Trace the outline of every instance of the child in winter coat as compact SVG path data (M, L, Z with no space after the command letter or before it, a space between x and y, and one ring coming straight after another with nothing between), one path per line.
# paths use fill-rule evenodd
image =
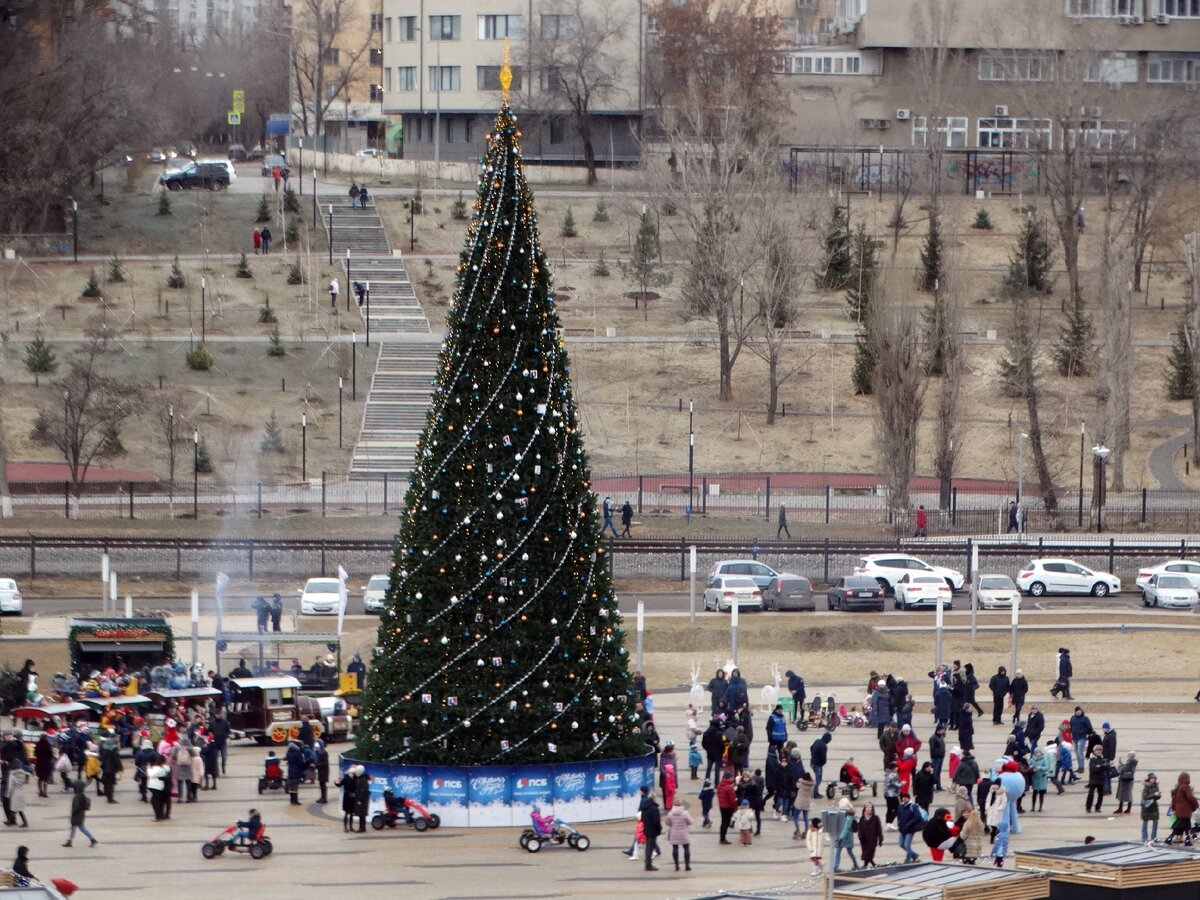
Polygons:
M688 811L688 805L686 801L681 801L671 808L666 818L667 826L667 838L672 848L672 855L676 871L679 871L679 849L683 849L685 869L691 871L690 860L690 831L693 821Z
M743 799L733 817L733 826L740 832L740 838L742 846L748 846L752 844L752 837L755 823L754 816L749 800Z
M710 815L714 799L715 793L710 780L706 779L698 795L701 804L702 820L702 827L709 828L712 824Z
M703 758L700 752L695 734L692 734L689 738L688 763L691 771L691 780L698 780L698 769L703 763Z
M970 809L960 832L965 845L963 862L969 865L974 865L977 859L983 855L984 823L977 809Z
M827 838L822 831L822 823L820 817L814 817L809 824L809 828L806 834L806 843L813 869L810 874L813 878L822 875L822 864L823 847L827 842Z
M678 786L678 780L675 766L673 762L664 762L661 767L661 771L663 782L662 788L663 800L663 808L669 811L673 805ZM673 760L674 756L672 753L671 757Z
M186 803L197 802L197 792L201 783L204 779L204 766L199 747L191 747L190 754Z

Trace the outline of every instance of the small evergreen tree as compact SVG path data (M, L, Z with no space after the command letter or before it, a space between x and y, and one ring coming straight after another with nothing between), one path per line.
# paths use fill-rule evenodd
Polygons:
M40 385L40 374L54 374L58 367L58 362L56 354L50 344L40 334L25 348L24 364L27 371L35 376L35 386Z
M854 232L850 247L850 262L847 274L847 299L850 317L861 324L865 322L869 313L871 300L874 294L878 278L878 263L876 255L876 243L873 237L869 235L864 225L860 224Z
M287 279L288 285L299 285L304 283L303 273L299 261L291 263Z
M281 339L277 324L276 324L269 338L269 344L268 355L271 357L282 357L286 355L286 350Z
M89 272L88 281L82 293L82 297L95 298L101 296L101 287L94 269Z
M678 211L677 207L674 201L669 198L662 203L662 214L669 217L677 215Z
M299 218L292 218L287 223L285 230L285 242L293 244L298 243L300 235L299 222Z
M266 295L264 305L259 308L258 322L261 324L271 324L277 322L277 317L270 305L269 296Z
M124 270L118 255L115 252L109 263L108 281L114 283L120 283L125 281Z
M272 219L271 208L266 195L262 194L257 210L255 223L269 223Z
M991 230L993 227L988 211L985 209L978 209L971 228L982 230Z
M299 198L295 190L289 187L284 190L284 211L288 213L299 213L301 210Z
M247 257L244 250L241 255L235 271L235 277L242 279L250 279L254 277L248 263Z
M927 236L920 254L922 267L921 272L921 290L932 293L937 287L942 276L943 254L942 240L940 232L940 224L936 213L931 213L929 220Z
M120 427L118 423L111 421L102 426L102 438L98 455L109 457L123 454L125 450L121 438Z
M185 287L186 283L186 279L181 267L178 255L176 255L173 261L171 271L167 279L167 284L169 288L178 289Z
M669 282L669 277L660 271L660 245L658 227L648 215L643 215L634 243L629 269L633 281L639 288L638 295L635 299L635 310L641 299L648 308L649 301L647 295L650 287L663 285Z
M593 275L600 277L609 277L611 273L608 264L602 252L593 270Z
M418 215L423 213L423 200L421 191L418 187L410 203L410 211L414 214Z
M452 219L461 221L468 219L468 209L462 192L460 191L457 198L452 205Z
M1013 254L1010 258L1009 269L1003 283L1004 288L1009 294L1033 291L1047 293L1051 290L1051 270L1054 252L1048 229L1044 221L1030 215L1023 224L1017 236Z
M1171 351L1164 374L1169 400L1193 399L1195 391L1195 382L1191 351L1186 332L1187 325L1186 316L1181 318L1178 330L1173 338Z
M572 238L578 236L578 232L574 221L572 208L568 206L561 230L561 235L566 238Z
M850 244L850 235L848 222L844 208L835 205L832 209L831 217L824 236L825 268L817 279L818 287L823 290L840 290L847 285L851 269Z
M1053 351L1057 371L1064 377L1085 375L1092 367L1095 349L1092 323L1081 304L1072 304L1068 310L1067 317Z
M196 371L206 371L210 369L214 363L213 357L202 344L188 351L185 358L189 368Z
M607 206L601 198L597 202L595 210L592 216L593 222L602 223L606 223L610 221L609 212L608 214Z
M213 474L214 467L204 439L202 438L196 447L194 461L195 467L195 471L200 474Z
M856 395L868 396L873 393L873 377L876 364L876 356L867 330L861 330L856 336L855 353L852 371L852 383Z
M260 444L260 452L283 454L285 449L282 430L277 420L276 414L273 410L264 427L264 435Z
M168 191L164 190L159 195L159 201L156 216L167 216L172 214L171 206Z

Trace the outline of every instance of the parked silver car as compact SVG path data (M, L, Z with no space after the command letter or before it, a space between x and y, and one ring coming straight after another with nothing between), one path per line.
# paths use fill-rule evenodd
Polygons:
M719 612L729 612L735 604L740 610L762 611L763 607L762 592L751 578L744 576L728 576L718 575L710 580L703 596L703 607L705 611L712 610Z
M1194 609L1200 601L1200 596L1186 574L1164 573L1155 573L1149 580L1142 590L1143 605L1152 607Z
M738 575L752 578L761 591L764 608L770 610L797 610L816 611L811 582L807 578L789 573L782 573L756 560L723 560L716 563L710 573L710 580L720 575Z

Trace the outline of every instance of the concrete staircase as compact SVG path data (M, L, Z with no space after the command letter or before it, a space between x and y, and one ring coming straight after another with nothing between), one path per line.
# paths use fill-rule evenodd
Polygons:
M391 255L391 249L378 212L373 205L363 209L350 206L348 196L321 195L318 201L322 219L326 230L330 232L330 207L332 207L332 231L329 236L335 258L344 257L347 249L353 254L370 254Z

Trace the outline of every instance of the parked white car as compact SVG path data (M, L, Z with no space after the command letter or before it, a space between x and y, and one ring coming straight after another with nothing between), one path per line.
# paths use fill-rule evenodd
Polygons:
M365 613L377 613L383 610L386 591L389 583L389 575L374 575L369 580L367 584L362 587L363 608Z
M1151 567L1141 569L1136 579L1137 587L1143 590L1155 574L1164 573L1180 574L1188 577L1193 587L1200 591L1200 562L1184 560L1171 560Z
M220 165L224 167L228 173L230 184L237 180L237 175L233 161L226 158L206 158L195 160L199 164L205 164Z
M931 574L906 573L895 585L894 608L900 610L906 610L920 608L936 608L940 603L945 610L952 609L953 597L951 587L941 575Z
M971 602L978 609L1011 609L1014 603L1018 601L1019 593L1018 589L1009 576L1001 574L981 574L973 581L971 589Z
M879 584L891 592L904 575L933 574L940 576L955 591L963 589L966 577L959 571L929 564L913 556L898 553L870 555L860 558L854 574L873 576Z
M1153 607L1194 609L1200 601L1200 595L1186 574L1164 573L1155 573L1142 590L1143 605Z
M300 612L304 615L333 615L337 613L340 600L339 593L339 581L335 578L310 578L299 592L301 597Z
M763 607L762 591L750 576L716 576L709 583L704 593L703 600L705 610L714 610L718 612L728 612L737 604L739 611L746 610L762 611Z
M14 579L0 579L0 614L10 614L20 615L23 610L23 599L17 584Z
M1099 598L1121 592L1120 579L1110 573L1097 572L1068 559L1034 559L1023 567L1016 581L1020 590L1034 597L1039 597L1048 594L1091 594Z

